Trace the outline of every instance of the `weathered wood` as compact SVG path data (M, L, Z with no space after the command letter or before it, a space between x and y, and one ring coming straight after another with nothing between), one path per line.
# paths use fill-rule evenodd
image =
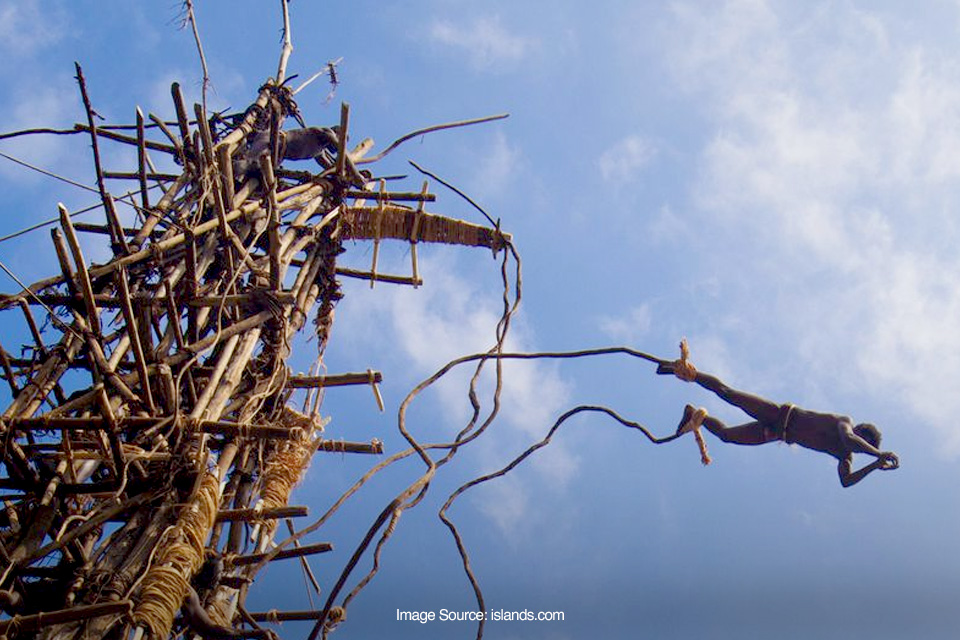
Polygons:
M256 291L251 293L197 296L191 299L181 300L174 298L174 304L197 308L201 307L262 306L265 298L262 292ZM24 305L32 304L37 305L42 304L54 307L59 306L73 307L84 302L83 297L79 295L39 294L23 301ZM130 294L130 304L169 307L171 301L164 295ZM124 302L122 297L106 294L94 294L93 299L98 308L109 309L122 309ZM279 291L269 293L273 300L282 304L288 304L294 301L295 297L292 291Z
M298 558L310 555L329 552L333 550L333 545L329 543L317 543L296 548L283 550L275 554L268 554L264 553L230 557L229 564L233 566L244 566L257 564L269 557L270 561L280 560L292 558Z
M322 440L318 445L318 451L345 453L383 454L383 444L378 440L374 439L369 443L348 442L339 440Z
M191 135L188 118L187 117L185 105L179 83L175 82L171 86L171 96L173 100L182 144L185 149L190 145ZM201 116L205 119L205 113Z
M287 381L287 385L292 388L306 388L329 387L356 385L380 384L383 380L382 372L376 371L369 371L367 372L336 374L332 375L310 376L290 376Z
M269 509L238 509L222 510L217 513L217 521L244 521L271 520L292 517L303 517L308 515L309 511L308 507L304 506L288 506Z
M352 278L400 285L406 285L418 287L423 285L423 281L419 278L415 278L377 273L370 271L361 271L345 268L337 268L336 274Z
M149 141L143 111L136 109L136 123L125 128L97 124L78 65L87 123L72 130L89 134L104 219L76 224L62 205L51 234L61 272L0 299L0 310L20 306L34 343L15 359L0 348L0 371L15 395L0 418L5 473L0 486L10 490L0 513L5 539L0 545L4 584L20 590L24 580L49 579L50 591L42 616L0 623L0 635L37 635L42 640L128 635L128 598L137 603L136 617L158 640L171 630L180 601L154 621L143 602L167 605L160 591L179 597L207 555L222 554L230 571L211 592L198 593L204 602L231 606L225 616L253 623L244 606L248 587L263 563L299 557L317 593L320 587L305 558L332 549L328 543L274 549L275 519L307 515L306 507L287 505L292 484L316 452L383 454L383 443L321 437L320 404L324 387L370 385L382 410L379 372L291 376L287 364L295 336L315 312L318 361L311 371L327 371L322 359L341 292L338 277L420 286L417 242L438 242L502 248L509 237L499 231L423 212L424 203L437 200L425 184L419 193L385 189L386 182L356 168L370 141L348 150L349 105L343 104L339 131L317 128L320 174L285 169L284 160L310 157L292 149L280 130L287 115L300 119L290 88L278 84L285 74L282 61L278 78L264 83L254 104L230 123L197 104L189 121L178 84L170 88L177 116L174 127L149 114L167 141ZM381 239L411 243L412 278L378 273ZM374 239L373 262L368 273L338 266L338 257L349 240ZM125 196L143 222L124 228L105 180L135 180L140 188ZM98 147L108 139L136 147L136 162L121 171L104 171ZM88 264L76 233L108 235L113 249L105 264ZM159 173L148 155L152 150L175 154L182 173ZM60 338L42 333L30 310L43 307ZM174 567L179 575L171 587L157 580L157 566ZM177 540L188 543L175 549L176 561L160 560ZM253 533L251 551L242 555L245 530ZM286 404L305 395L303 415ZM67 603L74 617L48 610ZM189 531L192 515L204 513L202 522ZM148 190L163 185L159 199ZM113 608L96 609L113 598ZM245 172L233 174L235 160Z
M52 542L36 551L28 560L32 560L44 557L54 551L64 548L73 541L83 537L117 516L151 502L165 492L161 491L153 494L141 494L122 503L109 507L100 513L93 516L75 528L68 531Z
M127 144L134 146L139 146L136 137L128 136L98 127L97 132L100 137ZM176 150L174 146L165 144L149 140L144 141L146 148L167 153L172 155L176 155ZM89 125L77 124L73 128L78 131L89 131Z
M322 619L322 610L294 611L280 611L273 610L265 612L251 612L250 614L253 620L257 622L266 622L271 623L276 622L299 621L312 621Z
M80 64L75 62L76 77L80 90L83 104L86 112L88 127L91 139L91 145L95 172L98 189L108 222L112 226L119 226L113 200L106 191L97 134L98 130L94 121L94 112L88 94L85 79Z
M41 357L46 357L47 351L40 332L34 318L29 306L25 301L21 301L20 306L37 349L37 350Z
M3 372L3 376L6 380L14 398L20 393L20 388L16 381L16 378L8 354L4 348L0 344L0 367L2 367Z
M57 611L37 613L32 615L18 616L12 619L0 621L0 635L11 631L22 632L32 632L53 625L82 620L86 620L102 616L129 613L132 609L132 602L124 600L116 602L108 602L70 608Z
M424 212L418 214L416 210L396 205L386 205L382 207L347 207L342 210L341 216L344 239L372 239L376 237L398 239L409 241L428 242L484 247L495 249L503 248L511 238L509 234L461 220L456 220ZM414 239L410 234L418 215L420 228Z
M106 201L110 203L109 206L105 207L111 238L111 246L115 255L124 255L129 253L129 249L122 225L117 214L113 196L107 193L105 197Z
M148 210L150 207L148 187L147 157L144 116L139 106L136 109L137 154L138 158L138 165L137 178L140 189L141 201L141 205L144 210ZM175 180L177 176L170 176L168 179ZM155 176L151 179L157 179Z
M169 182L176 180L180 174L160 173L145 171L141 174L139 171L135 172L104 171L104 178L116 180L136 180L143 185L146 185L146 181ZM147 209L150 207L143 207L142 208Z
M87 309L87 322L94 334L100 334L101 330L98 310L94 298L92 283L85 259L77 237L69 214L65 206L58 204L60 214L61 224L67 244L72 254L80 287L80 291Z
M133 307L125 269L120 269L117 273L116 282L120 297L121 310L127 326L127 331L129 335L134 356L137 372L140 379L141 390L147 409L152 413L156 411L151 389L146 357L143 349L142 340Z
M373 199L377 200L382 199L386 202L401 202L405 201L422 202L436 202L436 195L424 191L420 192L398 192L386 191L382 193L377 191L346 190L343 195L344 198L355 199Z

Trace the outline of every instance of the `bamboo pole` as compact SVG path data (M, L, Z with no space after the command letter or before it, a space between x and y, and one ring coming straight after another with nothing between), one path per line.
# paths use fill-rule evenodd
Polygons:
M0 365L4 373L4 377L6 380L11 391L12 397L16 397L20 392L20 388L17 383L16 379L8 354L4 348L0 344Z
M148 210L150 207L149 195L147 181L147 153L145 143L144 115L139 106L136 109L137 152L138 164L137 178L140 189L141 201L141 205L144 210Z
M151 389L146 357L143 351L142 340L133 309L126 272L122 267L117 273L117 287L120 293L121 308L126 325L133 352L141 387L141 392L148 410L152 413L156 411Z
M99 137L104 138L134 146L139 145L136 137L128 136L98 127L97 130ZM176 150L174 146L161 143L150 140L146 140L144 144L147 148L167 153L172 155L176 155ZM78 124L74 125L74 131L90 131L89 125Z
M296 548L283 550L275 554L271 554L270 561L304 557L311 555L329 552L333 550L333 544L324 542L310 545L306 545ZM253 565L267 559L268 554L262 553L242 556L234 556L228 559L229 566L242 566Z
M49 626L99 617L124 613L128 613L133 609L130 601L122 601L101 603L76 607L50 612L44 612L23 616L16 616L9 620L0 620L0 634L28 632L36 631Z
M266 83L239 123L217 143L204 107L194 106L195 121L189 121L178 86L170 87L178 117L174 128L150 115L170 144L148 141L143 113L136 109L135 138L95 124L86 95L87 131L93 143L111 138L136 147L136 171L108 172L93 158L107 224L72 224L64 207L53 236L62 272L0 299L0 309L20 305L37 348L34 357L10 358L0 349L0 368L9 382L25 380L0 421L9 476L0 483L23 494L9 499L7 532L21 542L8 575L20 580L27 563L61 553L77 574L50 596L70 604L96 598L132 598L139 604L164 594L137 584L138 576L169 563L160 557L171 543L164 532L182 524L202 482L208 521L191 533L191 562L177 564L177 600L205 550L220 550L222 522L231 522L226 549L235 555L241 548L242 522L256 522L255 553L234 558L219 590L200 597L225 605L228 624L236 608L249 620L243 606L249 581L268 559L301 558L331 549L326 543L270 552L276 518L306 514L305 508L287 505L290 491L259 490L263 460L283 460L276 452L293 452L305 467L316 452L381 454L383 444L320 438L318 415L322 388L357 384L377 386L381 373L291 376L285 366L293 339L318 301L317 334L322 357L339 293L337 275L419 286L418 243L425 241L499 247L509 238L498 231L425 213L424 203L436 200L425 184L419 193L353 188L370 182L355 169L366 143L353 154L347 149L349 105L342 105L335 164L318 174L286 171L278 147L283 116L298 115L291 91L283 84L290 34L285 0L285 45L277 78ZM120 612L72 621L57 619L42 633L42 640L122 634L115 625ZM272 154L259 159L261 171L234 177L233 158L244 138L269 117ZM143 221L138 228L123 228L105 179L137 180ZM378 269L380 242L389 238L411 243L412 277L382 275ZM375 239L374 261L369 273L337 267L337 255L349 239ZM87 265L76 236L78 231L109 235L116 255L105 265ZM31 316L31 305L73 313L72 325L53 319L63 336L47 345ZM147 154L150 149L177 154L184 170L179 175L158 173ZM303 415L293 420L286 405L295 389L309 389ZM170 624L153 625L141 609L136 620L164 636ZM150 180L163 185L164 193L151 208ZM363 199L376 197L376 207L363 207ZM116 519L127 523L119 528L104 526ZM47 401L54 408L37 416ZM68 291L50 291L66 282ZM417 202L415 210L398 202ZM11 534L23 519L21 534ZM265 508L255 509L256 494Z
M317 445L318 451L345 453L356 453L373 454L378 455L383 453L383 445L379 440L375 439L368 443L347 442L340 440L335 440L323 439Z
M179 83L175 82L171 86L171 96L173 100L182 144L185 152L190 148L191 135L185 105Z
M45 358L47 355L47 350L44 344L42 337L29 306L24 299L20 304L24 317L36 346L37 350L41 357Z
M287 381L287 386L291 388L305 388L328 387L355 385L367 385L373 383L378 384L382 383L383 379L382 373L378 371L371 372L349 373L331 375L311 376L290 376Z
M99 335L101 331L99 316L99 311L94 300L94 294L91 280L83 253L78 241L69 213L64 205L58 204L62 226L68 246L72 254L80 287L80 291L87 309L87 322L94 333Z
M264 622L275 623L291 621L309 621L320 620L323 616L322 610L294 611L282 611L272 610L265 612L251 612L250 615L255 622Z
M305 506L286 506L269 509L236 509L222 510L217 513L217 521L242 521L271 520L293 517L306 517L309 513L309 509Z

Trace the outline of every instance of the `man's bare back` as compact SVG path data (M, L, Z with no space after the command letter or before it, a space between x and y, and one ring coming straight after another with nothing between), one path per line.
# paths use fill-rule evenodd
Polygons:
M729 427L714 417L708 416L703 419L702 425L723 441L742 445L757 445L775 441L794 443L809 449L826 453L838 459L838 473L843 487L853 486L874 470L890 470L898 468L899 460L895 453L879 451L881 436L879 429L870 424L855 425L849 417L801 409L789 404L781 405L751 394L730 388L714 376L697 372L692 381L711 391L727 402L738 407L755 420L742 425ZM862 453L874 456L877 460L853 472L853 453ZM688 404L678 431L682 431L693 415L694 408ZM658 367L657 374L675 374L675 364L665 363Z

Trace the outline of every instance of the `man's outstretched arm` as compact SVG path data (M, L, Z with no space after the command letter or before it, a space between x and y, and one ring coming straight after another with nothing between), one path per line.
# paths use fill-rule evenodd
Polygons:
M900 462L896 453L880 451L864 439L855 433L851 425L845 421L841 421L838 427L839 431L840 437L847 450L853 453L864 453L875 457L882 462L885 468L897 468Z
M838 469L841 485L846 488L853 486L872 472L878 469L885 470L890 470L894 469L898 466L891 463L888 458L879 457L873 462L856 471L852 471L853 463L853 456L849 455L844 459L839 462Z

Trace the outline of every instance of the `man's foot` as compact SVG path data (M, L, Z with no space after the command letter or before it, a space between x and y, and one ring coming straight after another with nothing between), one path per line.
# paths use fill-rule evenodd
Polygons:
M686 404L684 411L683 416L676 430L676 435L680 435L689 430L688 425L690 425L695 411L695 409L691 404Z

